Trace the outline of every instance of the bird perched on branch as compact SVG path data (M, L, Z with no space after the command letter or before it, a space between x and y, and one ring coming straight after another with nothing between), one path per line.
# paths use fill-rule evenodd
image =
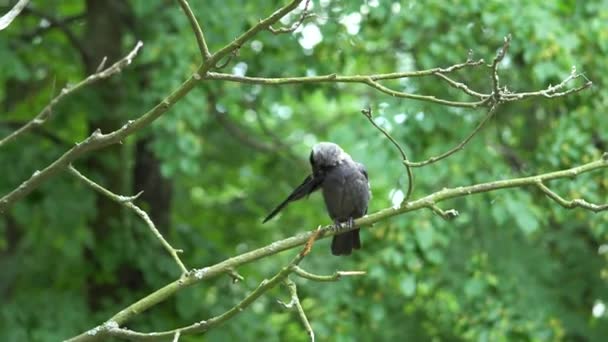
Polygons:
M331 142L322 142L313 146L309 159L311 165L312 173L281 203L265 218L263 222L270 220L291 202L301 199L321 188L328 213L335 224L345 223L352 226L355 219L361 217L366 214L370 197L370 191L367 171L363 164L353 161L350 155L343 151L341 147ZM361 245L359 234L359 228L351 231L334 236L331 245L332 255L350 255L353 249L359 249Z

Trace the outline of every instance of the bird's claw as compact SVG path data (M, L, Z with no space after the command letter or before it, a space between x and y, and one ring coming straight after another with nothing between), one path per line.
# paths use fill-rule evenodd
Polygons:
M352 229L354 226L354 219L351 217L349 217L348 220L343 222L337 221L335 223L332 227L332 230L335 232L339 231L343 229Z
M354 219L353 217L349 217L348 221L347 222L347 226L350 230L351 229L354 227Z

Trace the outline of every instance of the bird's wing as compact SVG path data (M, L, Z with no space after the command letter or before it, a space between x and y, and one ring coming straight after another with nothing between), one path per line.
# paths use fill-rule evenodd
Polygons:
M367 182L367 185L370 199L372 197L371 186L369 182L369 179L366 167L361 163L357 163L357 167L360 173L362 173L365 178ZM365 211L364 216L367 212L367 205Z
M367 171L365 166L361 163L356 163L357 165L358 170L363 174L366 180L369 180Z
M264 223L273 218L281 210L289 203L300 199L306 196L319 189L322 183L323 179L321 176L313 177L313 175L309 175L287 198L274 209L272 211L263 221Z

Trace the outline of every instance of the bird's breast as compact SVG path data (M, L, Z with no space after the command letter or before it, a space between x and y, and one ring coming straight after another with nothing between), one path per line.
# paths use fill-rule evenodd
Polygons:
M327 173L322 186L323 197L330 217L334 220L344 221L351 217L356 218L363 216L366 212L369 199L369 186L366 178L355 165L345 164L336 167Z

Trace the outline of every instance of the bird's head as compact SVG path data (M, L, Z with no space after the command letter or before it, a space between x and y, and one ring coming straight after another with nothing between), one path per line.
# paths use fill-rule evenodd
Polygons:
M352 159L346 152L345 153L339 145L329 142L320 142L313 146L309 159L313 173L314 174L325 171L340 164L346 160Z

